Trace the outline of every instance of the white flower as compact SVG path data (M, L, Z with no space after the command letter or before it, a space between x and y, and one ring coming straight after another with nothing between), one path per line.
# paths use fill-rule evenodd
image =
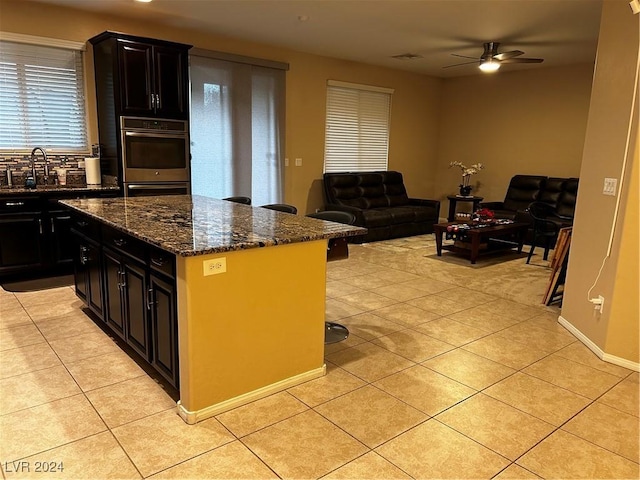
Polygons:
M468 167L457 161L450 162L449 167L458 167L461 169L463 177L469 176L477 173L484 168L484 164L480 163L473 164L469 167Z

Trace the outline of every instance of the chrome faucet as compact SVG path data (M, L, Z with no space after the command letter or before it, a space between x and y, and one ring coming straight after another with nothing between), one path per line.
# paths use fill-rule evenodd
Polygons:
M42 153L44 160L44 182L46 186L49 175L49 168L48 159L45 150L41 147L34 147L31 153L31 160L32 174L35 182L37 178L36 176L35 163L36 163L35 158L35 153L38 149Z

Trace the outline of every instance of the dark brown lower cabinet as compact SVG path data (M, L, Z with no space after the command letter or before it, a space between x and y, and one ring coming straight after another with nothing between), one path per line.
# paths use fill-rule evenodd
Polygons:
M39 212L30 214L0 215L0 272L7 272L22 271L39 267L43 262L42 241L43 231L42 216Z
M152 349L154 353L152 360L153 366L174 386L178 386L178 360L177 355L178 351L177 332L177 312L175 282L162 280L159 276L152 274L149 281L150 307L152 339Z
M104 247L103 252L103 269L104 275L106 307L105 311L107 324L120 336L139 354L146 360L151 360L148 321L147 288L145 265Z
M74 281L76 289L76 293L99 318L104 320L104 308L102 288L102 270L100 248L96 242L89 239L72 230L75 240L75 249L77 254L74 264Z
M77 240L78 255L75 262L76 292L113 332L121 338L159 373L172 386L179 388L177 313L177 299L175 277L175 256L154 247L145 247L137 240L86 219L74 220L72 232Z

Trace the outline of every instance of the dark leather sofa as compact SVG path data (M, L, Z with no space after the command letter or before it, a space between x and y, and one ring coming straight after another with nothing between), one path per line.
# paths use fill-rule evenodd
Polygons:
M507 218L532 224L525 238L525 243L531 244L535 237L533 229L534 223L527 210L530 204L534 202L541 202L547 205L545 220L550 220L556 224L556 231L560 228L572 225L574 216L579 178L563 178L527 175L515 175L511 180L503 202L484 202L479 206L488 208L494 212L496 218ZM555 243L555 238L550 240Z
M563 178L529 175L515 175L511 180L503 202L484 202L479 206L488 208L494 212L496 218L506 218L523 221L530 221L526 211L529 205L536 200L549 205L549 214L547 218L555 222L560 226L567 226L572 224L574 215L579 178Z
M356 217L355 225L367 228L368 234L357 237L352 237L351 242L360 243L429 233L433 233L433 224L438 222L440 205L440 201L414 198L408 197L401 172L395 171L325 173L323 179L325 198L325 209L352 212Z

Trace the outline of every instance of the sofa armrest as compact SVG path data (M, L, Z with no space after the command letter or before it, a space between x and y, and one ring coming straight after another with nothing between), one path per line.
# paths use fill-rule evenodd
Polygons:
M440 207L440 201L436 200L425 199L415 198L409 198L409 205L414 206L430 207L434 210L436 222L439 217Z
M435 200L426 199L414 198L409 198L409 204L415 206L431 206L439 209L440 203L439 201Z
M479 204L480 208L486 208L490 210L504 210L504 202L496 201L494 202L482 202Z

